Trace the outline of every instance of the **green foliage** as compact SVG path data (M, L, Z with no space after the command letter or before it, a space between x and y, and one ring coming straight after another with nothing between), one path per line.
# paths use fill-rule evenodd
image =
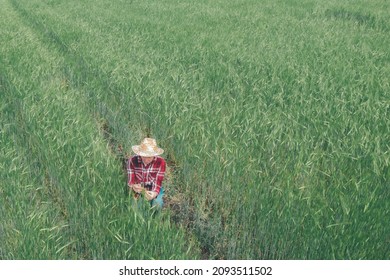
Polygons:
M192 1L188 0L138 1L31 1L1 0L0 58L1 132L1 157L0 214L4 217L0 225L0 258L111 259L170 259L193 258L238 259L389 259L390 177L390 101L389 4L385 1L316 1ZM121 144L126 152L145 136L154 136L165 150L170 172L166 187L171 209L154 216L148 209L134 207L132 200L126 196L126 181L116 147Z

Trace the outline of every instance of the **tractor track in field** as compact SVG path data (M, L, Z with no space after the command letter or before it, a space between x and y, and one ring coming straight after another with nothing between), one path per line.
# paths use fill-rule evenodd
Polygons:
M94 91L88 86L90 81L98 82L101 89L105 92L110 92L111 102L119 102L122 100L114 100L123 90L118 87L107 79L105 74L97 67L92 65L80 54L71 49L54 31L35 15L27 10L16 0L9 0L16 13L20 15L22 21L39 37L41 41L48 45L53 47L60 55L65 58L66 63L63 67L62 73L64 74L63 86L68 89L69 87L80 90L85 95L80 97L91 101L91 106L87 109L94 118L98 120L98 127L103 137L108 144L112 153L115 155L120 162L124 171L126 171L126 157L122 150L122 146L117 139L113 136L112 129L114 125L112 120L116 120L115 125L123 124L122 129L127 129L125 126L125 121L119 122L121 118L119 114L115 114L110 108L106 100L96 95ZM98 100L93 103L97 98Z
M53 47L60 55L65 58L66 63L63 67L62 71L64 78L63 82L65 86L80 90L85 95L81 97L90 102L91 107L87 108L91 114L113 126L110 122L111 119L121 120L120 115L115 113L108 109L111 102L120 104L122 101L120 97L123 90L115 84L110 82L102 70L97 66L92 64L80 54L71 48L63 41L59 35L35 15L24 8L15 0L9 0L12 6L20 16L22 21L46 44ZM102 91L110 94L110 98L104 99L96 94L89 86L91 81L98 84ZM117 123L126 123L120 121Z
M54 205L56 205L58 211L64 220L68 220L68 216L66 207L60 197L60 193L58 183L55 174L55 170L50 170L47 166L47 160L33 155L29 150L39 146L39 139L31 131L29 118L23 108L23 99L16 98L12 101L15 105L11 108L17 108L17 110L12 111L12 115L3 120L8 123L13 124L14 128L13 136L14 142L19 148L19 153L25 157L25 161L33 174L43 166L45 167L42 177L43 184L48 193L49 193ZM4 72L1 76L0 83L5 92L10 92L14 93L19 91L16 87ZM30 147L26 147L24 139L29 138Z

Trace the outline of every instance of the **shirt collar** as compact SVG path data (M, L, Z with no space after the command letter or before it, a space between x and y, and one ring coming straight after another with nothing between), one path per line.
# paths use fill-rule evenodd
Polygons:
M153 159L149 164L145 165L142 160L142 157L138 155L138 162L139 164L143 164L145 166L152 165L156 160L157 156L154 156Z

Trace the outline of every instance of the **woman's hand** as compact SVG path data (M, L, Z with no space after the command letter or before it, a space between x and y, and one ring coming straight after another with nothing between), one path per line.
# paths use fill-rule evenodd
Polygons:
M146 191L145 194L146 199L150 201L151 200L155 199L158 195L158 193L154 191Z
M141 193L144 188L143 188L141 184L134 184L130 185L130 188L132 188L134 192L139 193Z

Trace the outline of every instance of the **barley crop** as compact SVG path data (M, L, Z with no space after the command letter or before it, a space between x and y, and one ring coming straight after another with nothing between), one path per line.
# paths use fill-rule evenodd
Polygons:
M0 49L1 143L0 232L0 258L5 259L289 259L390 259L390 236L390 143L390 39L389 3L383 0L363 1L273 1L235 0L231 1L151 0L74 1L0 0ZM153 136L164 149L170 172L166 182L168 208L155 217L147 208L138 209L126 192L126 180L117 151L119 144L128 155L132 145L146 136Z

